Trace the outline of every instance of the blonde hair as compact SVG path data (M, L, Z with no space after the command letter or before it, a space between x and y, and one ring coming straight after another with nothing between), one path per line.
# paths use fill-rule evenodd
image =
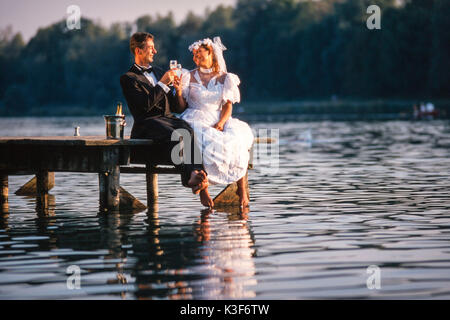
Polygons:
M212 56L212 58L213 68L214 72L219 73L220 71L220 69L217 58L211 45L205 44L201 44L199 48L203 48L209 52Z

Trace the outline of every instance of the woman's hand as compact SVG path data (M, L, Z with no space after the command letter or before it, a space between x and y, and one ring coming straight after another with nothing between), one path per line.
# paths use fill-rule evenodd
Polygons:
M169 70L164 74L160 80L160 81L166 85L169 85L174 82L174 79L176 76L175 72L173 70Z
M225 125L220 122L217 123L212 127L220 131L222 131L225 129L223 128L224 126Z
M174 78L173 85L175 89L178 96L181 96L182 94L182 89L183 89L181 81L181 77L175 76Z

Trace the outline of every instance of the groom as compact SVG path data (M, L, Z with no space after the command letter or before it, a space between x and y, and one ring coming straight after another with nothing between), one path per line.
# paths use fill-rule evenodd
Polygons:
M154 56L158 52L155 48L153 35L145 32L139 32L132 35L130 41L130 50L134 56L135 62L127 72L121 76L120 83L130 111L134 119L134 123L131 132L131 138L151 138L157 143L157 153L161 153L165 159L169 159L173 148L178 142L171 141L172 133L178 129L187 130L190 134L190 144L183 143L191 146L190 159L178 167L181 171L181 178L183 186L188 187L196 194L208 186L207 176L202 164L195 164L194 155L199 152L194 139L194 132L187 122L174 116L172 112L181 112L175 99L168 86L174 81L176 76L172 70L163 74L161 69L151 66Z

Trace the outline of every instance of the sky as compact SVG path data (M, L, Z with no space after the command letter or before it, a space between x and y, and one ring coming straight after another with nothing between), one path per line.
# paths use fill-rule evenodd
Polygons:
M236 0L0 0L0 29L5 29L9 24L12 28L14 33L21 32L25 41L28 41L31 37L35 35L39 27L45 27L68 17L67 8L71 5L76 5L80 7L81 11L81 17L88 18L107 26L114 22L132 22L138 17L148 14L155 16L157 14L166 15L169 11L173 12L175 20L178 23L182 21L190 10L199 15L203 15L207 7L213 9L220 4L227 5L235 5Z

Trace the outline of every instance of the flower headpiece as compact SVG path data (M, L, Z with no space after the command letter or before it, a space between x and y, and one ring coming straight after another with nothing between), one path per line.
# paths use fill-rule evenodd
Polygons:
M206 38L202 40L199 40L190 45L188 49L192 52L193 50L197 50L202 45L208 45L212 46L215 55L217 59L220 71L226 73L227 71L225 62L223 57L223 53L222 52L227 49L226 48L222 43L220 37L214 37L212 42L211 38Z

